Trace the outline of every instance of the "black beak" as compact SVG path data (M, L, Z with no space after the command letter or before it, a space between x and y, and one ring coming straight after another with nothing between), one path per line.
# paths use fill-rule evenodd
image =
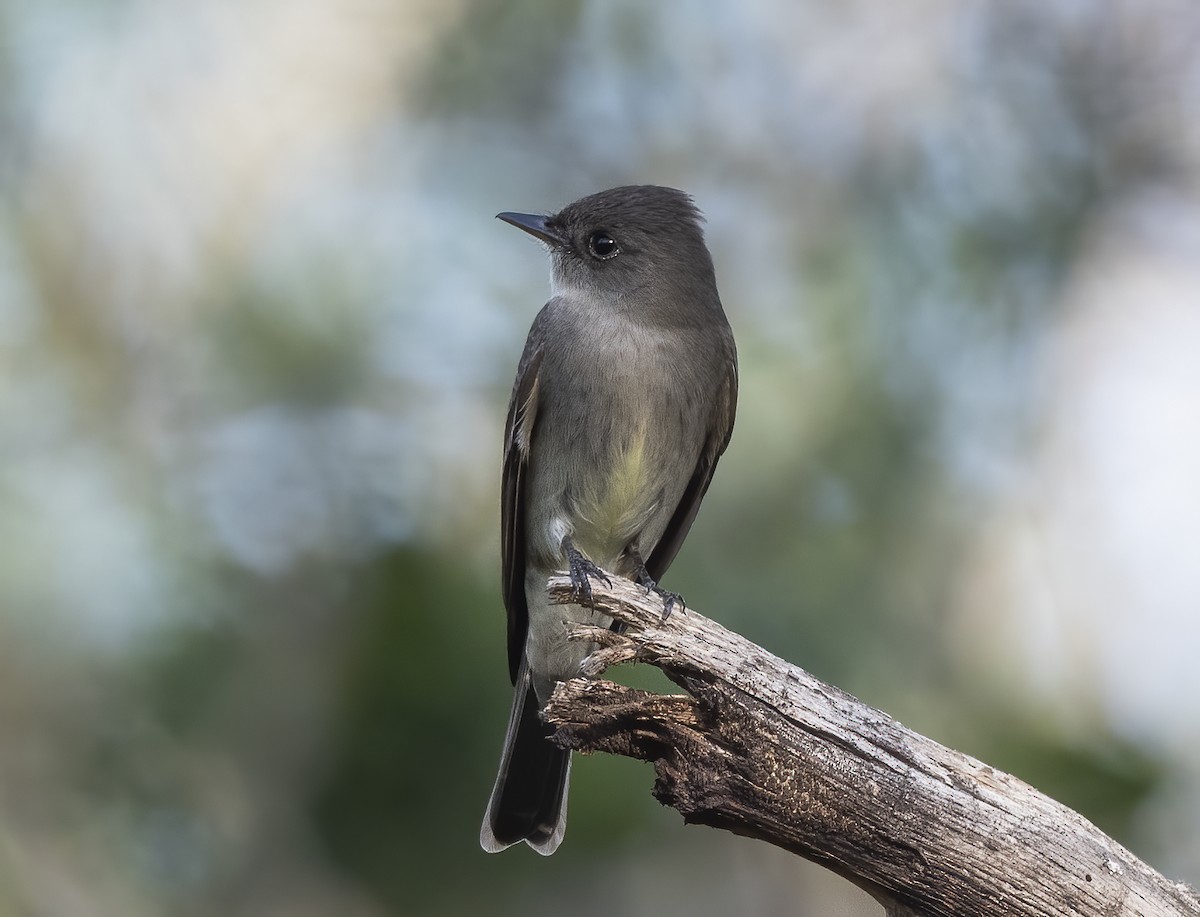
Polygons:
M497 218L518 228L532 235L553 248L562 248L566 246L566 240L554 230L548 226L549 217L539 215L510 212L497 213Z

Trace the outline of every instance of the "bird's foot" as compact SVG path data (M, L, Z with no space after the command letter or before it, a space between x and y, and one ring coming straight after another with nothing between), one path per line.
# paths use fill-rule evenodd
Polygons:
M659 596L663 602L663 609L662 620L667 620L676 604L686 613L686 603L680 594L663 589L650 575L641 559L635 555L635 559L637 566L635 573L635 581L646 590L648 594L653 593Z
M572 585L572 596L579 604L583 604L582 599L586 599L586 603L594 608L595 604L589 577L604 581L607 586L612 587L612 581L601 568L575 548L569 538L564 540L564 545L569 567L569 574Z

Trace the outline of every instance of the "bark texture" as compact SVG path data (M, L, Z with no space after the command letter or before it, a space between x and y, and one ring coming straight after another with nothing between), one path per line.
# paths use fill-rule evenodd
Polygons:
M916 733L888 716L689 609L663 620L661 599L614 575L611 587L592 581L596 606L625 624L625 633L581 627L574 636L601 644L585 663L584 677L560 684L544 712L559 745L583 752L602 751L654 762L657 776L653 795L681 812L686 822L712 826L769 842L824 865L871 892L890 914L1118 917L1200 917L1200 897L1184 884L1171 882L1079 815L1018 779ZM595 679L609 666L634 659L657 666L687 694L662 696ZM552 578L550 593L557 602L572 602L568 578Z

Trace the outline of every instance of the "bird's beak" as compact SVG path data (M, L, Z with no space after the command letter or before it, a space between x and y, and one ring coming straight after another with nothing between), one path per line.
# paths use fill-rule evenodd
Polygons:
M497 218L518 228L532 235L553 248L562 248L566 246L566 240L558 233L548 226L548 217L540 215L511 212L497 213Z

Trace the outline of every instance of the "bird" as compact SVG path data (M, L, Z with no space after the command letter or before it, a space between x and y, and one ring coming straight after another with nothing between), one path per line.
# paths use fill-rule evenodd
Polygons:
M532 235L548 249L551 262L551 296L532 322L515 377L505 425L501 487L502 592L507 614L508 661L514 696L499 768L480 831L481 848L494 853L523 841L541 855L553 854L565 833L571 753L550 743L540 714L557 682L575 677L594 644L566 639L573 624L612 625L591 603L591 581L610 581L606 571L628 578L662 598L664 618L684 602L658 584L683 543L732 434L739 378L734 338L718 294L713 263L703 235L703 217L691 197L675 188L632 184L587 195L551 215L503 212L496 217ZM550 605L546 589L548 577L559 571L569 571L576 605Z

